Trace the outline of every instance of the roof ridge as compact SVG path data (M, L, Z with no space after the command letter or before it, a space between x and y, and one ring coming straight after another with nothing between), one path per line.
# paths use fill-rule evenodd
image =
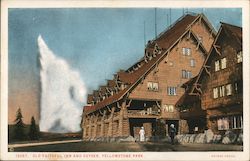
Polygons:
M175 21L173 22L175 23L170 24L166 29L161 32L153 39L150 41L154 41L161 37L163 35L171 29L179 22L187 16L195 16L193 17L198 16L199 16L199 14L193 15L192 15L188 13L186 14L185 14L180 17Z

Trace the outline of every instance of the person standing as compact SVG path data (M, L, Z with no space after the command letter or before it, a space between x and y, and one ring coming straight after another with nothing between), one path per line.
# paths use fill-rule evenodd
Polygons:
M145 134L144 127L141 127L140 132L139 130L140 140L141 142L145 141Z
M174 124L171 124L170 126L169 133L170 131L171 142L172 146L174 144L174 140L176 132L176 127L175 129Z

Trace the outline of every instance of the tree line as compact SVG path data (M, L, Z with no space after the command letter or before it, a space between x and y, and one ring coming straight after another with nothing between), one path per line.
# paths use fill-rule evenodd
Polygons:
M36 122L33 115L31 118L31 120L29 128L28 135L25 131L25 125L23 121L23 114L22 116L21 108L18 108L17 112L16 113L16 117L14 127L14 136L16 140L26 140L28 138L31 140L38 140L39 138L39 130L36 125Z

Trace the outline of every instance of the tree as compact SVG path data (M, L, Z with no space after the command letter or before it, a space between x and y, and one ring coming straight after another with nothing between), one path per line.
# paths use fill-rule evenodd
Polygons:
M17 140L21 140L25 139L25 135L24 128L25 128L22 118L23 118L22 113L20 107L19 107L16 114L15 124L14 126L15 130L14 128L15 133L15 137Z
M34 116L32 116L31 121L31 123L29 131L29 136L31 140L37 140L39 138L39 134L38 130L36 126L36 122L35 121Z

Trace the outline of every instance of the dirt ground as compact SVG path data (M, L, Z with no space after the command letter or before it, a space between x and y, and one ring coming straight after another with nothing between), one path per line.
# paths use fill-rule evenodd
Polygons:
M15 152L152 152L157 151L161 152L176 151L204 151L242 151L244 146L240 145L233 145L213 144L186 144L182 145L180 144L176 145L172 145L168 143L164 143L142 142L144 143L138 142L126 142L120 143L114 142L110 143L100 142L79 142L75 143L65 143L61 144L45 145L22 147L11 149Z

